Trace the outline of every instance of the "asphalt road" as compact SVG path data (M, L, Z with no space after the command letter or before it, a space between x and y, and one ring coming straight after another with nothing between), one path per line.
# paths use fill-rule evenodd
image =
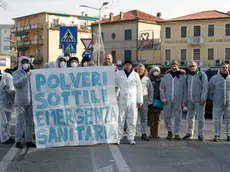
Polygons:
M222 131L222 140L217 143L212 142L212 121L206 121L205 136L205 142L199 142L196 137L190 141L169 141L165 139L167 133L162 120L161 126L161 136L160 140L154 139L148 142L141 140L139 135L136 139L137 144L133 146L129 145L125 138L120 146L112 145L100 145L94 146L54 148L40 150L34 149L28 149L18 150L12 145L0 145L0 155L1 161L0 168L0 172L71 172L207 172L229 172L230 166L230 142L224 141L226 140L225 131ZM181 137L185 134L186 129L185 120L182 121Z

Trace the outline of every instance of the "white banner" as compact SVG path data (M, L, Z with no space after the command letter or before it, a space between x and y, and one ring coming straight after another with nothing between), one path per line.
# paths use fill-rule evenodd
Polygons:
M32 77L32 90L33 112L35 127L35 131L37 148L42 148L62 146L87 145L90 145L102 143L117 143L118 139L118 108L115 90L114 75L114 67L78 67L80 68L52 69L33 70Z

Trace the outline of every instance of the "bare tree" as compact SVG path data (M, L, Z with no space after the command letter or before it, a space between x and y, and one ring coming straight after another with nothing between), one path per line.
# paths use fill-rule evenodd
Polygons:
M0 8L4 8L2 9L7 10L7 5L5 1L4 0L0 0Z

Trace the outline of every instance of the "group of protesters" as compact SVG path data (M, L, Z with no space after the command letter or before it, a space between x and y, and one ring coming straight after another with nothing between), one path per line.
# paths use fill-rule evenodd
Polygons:
M161 70L158 66L154 66L148 71L143 64L139 64L135 67L131 60L125 60L120 71L113 63L113 58L111 54L106 53L103 62L103 66L114 66L116 91L119 111L118 118L119 130L118 132L119 136L118 145L124 136L124 129L127 129L127 137L131 145L135 145L136 128L138 119L140 117L140 129L143 140L148 141L152 138L160 138L160 126L161 112L163 109L165 126L168 132L166 139L172 139L181 140L180 131L183 107L187 106L187 129L186 134L182 139L187 140L194 137L195 119L197 115L198 131L198 140L203 141L204 137L205 118L204 117L206 101L210 98L213 102L213 110L214 136L213 141L220 141L221 125L221 121L223 114L226 121L226 130L227 140L230 141L230 80L228 64L221 64L220 69L217 75L213 76L209 82L205 73L199 69L195 61L191 61L188 66L189 70L188 75L184 70L180 69L178 61L172 61L171 68L160 78ZM24 137L27 147L37 147L32 141L33 125L32 96L30 76L32 75L31 70L35 68L30 62L28 57L23 56L19 58L18 65L12 74L6 71L0 71L0 139L1 143L16 143L16 148L23 148L22 142ZM46 63L45 68L59 68L76 67L97 66L97 62L89 57L84 57L80 63L78 57L71 57L67 55L57 57L56 62ZM11 114L16 111L16 120L15 139L11 138L9 126L11 119ZM148 137L147 132L148 124L150 127L150 134ZM172 127L172 120L174 117L174 127Z

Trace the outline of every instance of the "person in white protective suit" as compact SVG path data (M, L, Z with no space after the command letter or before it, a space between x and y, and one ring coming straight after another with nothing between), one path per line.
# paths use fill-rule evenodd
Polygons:
M63 56L58 56L57 60L56 61L56 68L67 68L67 62L68 60Z
M9 73L5 73L5 72L0 70L0 135L1 143L6 144L11 144L15 142L15 141L12 137L11 139L10 130L10 126L9 126L11 119L11 115L14 109L14 103L15 89L13 85L13 81L12 77Z
M73 67L71 68L78 67L79 67L79 59L76 57L71 57L69 61L68 62L68 67Z
M153 87L151 81L147 75L148 75L148 73L143 64L138 64L137 68L136 70L140 77L142 85L143 103L142 107L140 109L139 107L138 113L140 117L141 128L142 140L148 141L150 140L147 135L147 130L148 112L148 107L153 101Z
M174 117L174 129L175 139L177 140L181 140L180 133L181 120L182 116L182 111L185 106L186 100L186 82L185 77L182 70L179 69L179 64L176 60L171 63L171 70L168 71L164 76L160 84L160 94L161 100L164 104L164 110L163 108L164 114L164 118L166 129L168 130L168 134L166 138L167 139L172 139L173 137L172 124L172 117Z
M206 74L200 70L198 69L197 64L194 60L189 63L189 72L186 78L187 90L187 131L186 135L181 139L186 140L193 138L194 133L195 121L195 117L197 114L198 128L198 140L203 141L204 139L204 135L205 117L204 119L205 111L205 106L207 98L208 92L208 79Z
M31 86L30 75L31 77L30 65L28 57L23 56L19 58L18 66L18 70L16 70L13 74L13 83L15 87L16 91L15 99L16 113L16 135L15 137L16 147L21 149L23 148L22 141L22 137L24 130L25 132L25 139L27 147L36 147L36 146L32 141L32 129L33 121L32 100L32 95Z
M138 112L138 108L142 108L141 107L143 103L142 87L139 75L132 69L132 63L129 59L124 62L124 69L115 73L115 83L120 89L118 101L119 111L119 139L118 144L120 144L120 140L123 138L124 124L126 120L128 131L128 139L131 145L135 145L136 144L134 140L134 138L136 134L136 125Z
M225 63L221 64L221 65L219 73L211 78L209 84L209 98L211 98L213 102L213 118L214 136L213 141L217 143L220 139L221 129L221 121L224 114L226 126L226 128L227 141L230 141L230 83L229 68L228 64Z

